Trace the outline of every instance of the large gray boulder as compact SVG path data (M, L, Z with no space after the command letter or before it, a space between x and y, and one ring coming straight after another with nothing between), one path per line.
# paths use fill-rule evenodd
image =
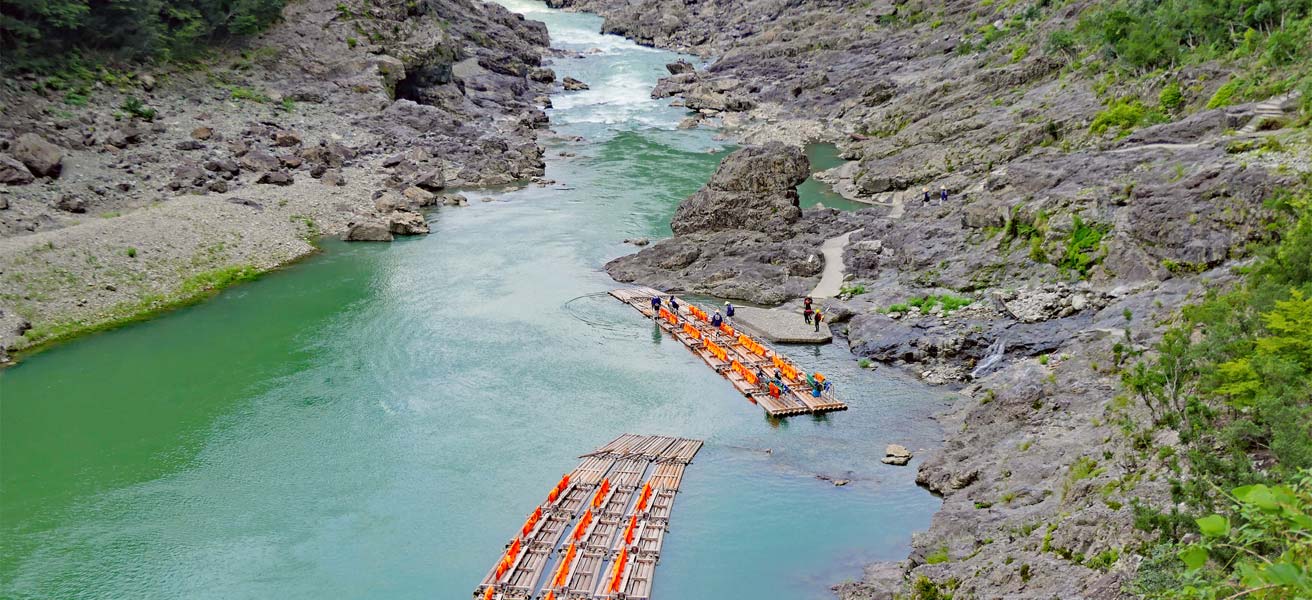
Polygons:
M59 147L32 133L21 135L10 148L11 155L24 164L32 174L39 176L58 177L62 169L62 152Z
M679 204L670 226L676 235L735 229L769 232L796 222L802 217L796 187L810 176L809 162L800 149L775 142L766 145L743 148L725 157L707 185Z
M6 154L0 154L0 183L11 185L24 185L34 181L34 176L22 162Z

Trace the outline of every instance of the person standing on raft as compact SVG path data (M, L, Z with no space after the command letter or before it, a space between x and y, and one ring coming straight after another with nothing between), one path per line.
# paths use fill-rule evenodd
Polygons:
M805 323L810 324L812 321L812 316L814 312L808 304L804 309L803 314Z
M724 302L725 308L725 317L731 319L733 318L735 313L735 309L733 305L728 301Z
M821 312L817 310L814 314L813 321L814 319L814 328L815 332L818 332L823 317Z
M661 306L661 300L659 296L653 296L650 301L653 312L652 318L654 319L658 318Z
M713 314L711 318L711 325L714 327L719 327L723 322L723 318L720 312L717 309Z
M676 297L670 295L669 302L670 309L677 317L678 313L679 307Z

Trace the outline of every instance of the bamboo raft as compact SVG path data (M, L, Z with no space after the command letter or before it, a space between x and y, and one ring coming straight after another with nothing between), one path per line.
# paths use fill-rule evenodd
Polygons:
M612 290L610 295L634 308L644 315L655 320L661 328L686 346L754 403L762 407L769 415L778 417L802 414L846 410L848 406L836 398L831 386L824 383L824 377L817 373L809 375L786 357L726 323L718 327L711 325L710 318L705 311L680 299L678 311L670 311L667 302L670 296L652 288L638 287ZM653 310L651 299L654 295L663 299L659 312ZM817 396L812 381L817 381L821 390Z
M475 600L650 600L653 574L667 530L674 499L680 487L684 470L701 448L702 441L673 437L624 434L590 453L580 456L581 462L549 492L545 501L535 508L514 538L506 545L501 557L474 590Z

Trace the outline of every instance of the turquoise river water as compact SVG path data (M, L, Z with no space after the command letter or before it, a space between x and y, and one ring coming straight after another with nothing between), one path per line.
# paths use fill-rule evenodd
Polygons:
M507 0L508 6L548 23L555 46L600 52L555 61L554 70L591 83L590 91L556 95L553 129L584 142L547 141L550 177L562 185L494 194L498 201L432 213L432 235L377 245L328 242L316 257L170 315L49 349L0 374L0 596L11 598L166 599L467 598L534 505L581 454L624 432L697 437L708 442L685 477L654 584L656 600L828 598L830 585L859 576L864 562L905 557L911 533L925 528L939 501L914 485L914 469L879 464L886 442L926 448L939 434L927 415L942 407L943 395L883 370L863 372L842 346L790 348L802 366L828 374L851 411L772 422L689 352L603 292L615 285L599 267L633 248L620 243L625 237L664 236L675 204L703 184L728 148L707 132L676 130L682 111L650 99L649 90L675 55L599 34L599 17L556 12L524 0ZM805 190L809 202L834 202L813 184ZM815 475L852 479L837 488Z

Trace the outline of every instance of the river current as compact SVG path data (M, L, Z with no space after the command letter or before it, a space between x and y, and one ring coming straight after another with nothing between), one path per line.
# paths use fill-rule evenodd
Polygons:
M589 91L556 94L550 116L558 136L545 137L551 186L508 191L431 214L432 235L376 245L327 241L318 255L190 308L44 351L0 374L0 597L66 599L467 598L525 517L580 455L624 432L695 437L708 442L686 474L653 586L656 600L829 598L829 585L860 577L862 564L905 557L912 532L926 528L939 500L914 485L914 468L879 464L886 442L925 448L940 436L928 415L944 406L945 395L889 371L864 371L841 345L786 349L804 368L826 373L851 411L772 421L684 348L603 292L616 285L600 268L607 260L634 250L624 238L666 236L675 205L705 182L729 147L705 130L677 130L683 110L649 98L650 89L676 55L599 34L600 17L554 11L525 0L502 3L548 24L554 46L583 53L550 66L592 85ZM834 200L811 183L806 203ZM816 475L852 480L838 488Z

